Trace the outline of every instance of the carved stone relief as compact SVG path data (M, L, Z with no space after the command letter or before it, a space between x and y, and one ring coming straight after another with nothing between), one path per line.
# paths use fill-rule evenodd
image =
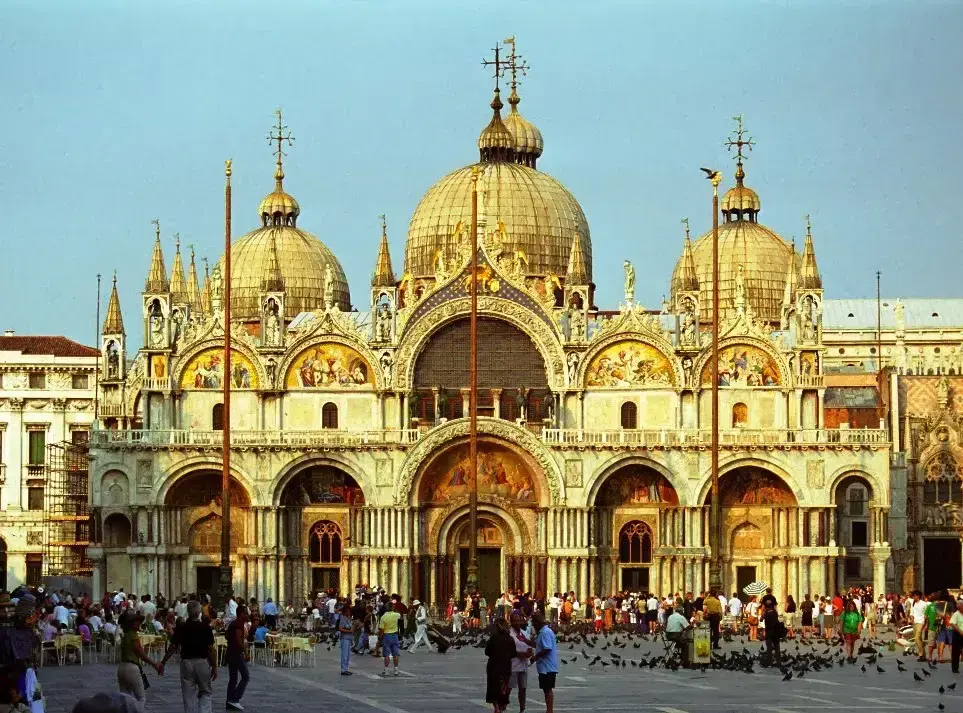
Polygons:
M577 459L567 459L565 462L565 481L566 487L574 487L579 488L583 486L583 464L581 460Z
M138 490L150 490L152 486L152 462L149 460L137 460L137 473L136 480Z
M825 487L825 461L821 459L812 459L807 462L807 483L810 488L819 489Z

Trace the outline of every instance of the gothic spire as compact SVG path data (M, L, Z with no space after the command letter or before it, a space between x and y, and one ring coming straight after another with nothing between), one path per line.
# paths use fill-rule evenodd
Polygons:
M586 285L588 282L588 275L582 248L581 236L576 232L573 240L567 269L565 278L567 285Z
M212 315L212 300L210 280L208 261L206 257L203 259L205 276L201 293L200 305L202 313L206 315Z
M372 280L372 287L394 287L396 283L391 261L387 236L386 231L386 223L385 214L380 215L382 226L382 233L374 274Z
M113 285L109 300L105 319L102 330L102 335L125 335L117 287L116 271L113 278Z
M198 277L195 262L195 254L193 246L190 246L190 259L187 282L187 301L192 311L201 311L201 295L198 284Z
M699 290L699 285L697 277L689 232L689 226L688 219L684 217L683 222L686 227L686 233L682 255L678 289L681 291L693 292Z
M280 292L284 291L284 282L280 267L277 249L275 233L277 231L272 231L270 236L269 245L269 253L264 275L261 284L261 291L266 293L269 292Z
M160 237L160 233L159 220L155 219L153 221L155 228L155 240L149 273L145 285L145 292L150 293L165 293L169 291L169 284L165 267Z
M806 220L807 231L802 259L801 280L801 286L805 289L822 289L822 280L818 269L811 232L811 223L808 214Z
M796 258L795 241L793 240L791 251L790 260L787 270L783 300L784 307L791 307L798 285L798 270Z
M172 297L173 304L186 304L189 300L187 290L187 283L185 278L183 265L180 250L180 241L179 234L175 233L175 252L169 284Z

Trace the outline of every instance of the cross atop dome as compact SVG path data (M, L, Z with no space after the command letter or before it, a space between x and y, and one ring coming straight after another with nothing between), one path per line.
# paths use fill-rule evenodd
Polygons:
M267 138L268 143L271 144L277 143L277 147L273 153L276 157L277 166L275 176L279 190L284 177L282 162L283 157L287 155L282 147L286 140L289 146L293 145L294 138L287 126L283 124L282 108L278 108L274 111L278 122L272 129Z
M726 142L727 150L731 151L733 147L737 147L737 165L741 166L744 159L749 158L742 152L745 147L750 153L755 143L751 136L744 138L746 131L743 126L743 118L741 114L732 118L737 122L737 127Z

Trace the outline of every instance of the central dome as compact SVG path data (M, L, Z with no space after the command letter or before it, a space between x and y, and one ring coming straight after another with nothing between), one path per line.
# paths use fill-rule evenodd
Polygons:
M577 235L581 236L588 276L591 280L591 241L588 223L575 197L557 180L534 168L529 152L536 150L541 154L541 137L539 133L537 146L516 146L517 141L531 142L531 136L523 135L515 136L503 122L499 113L502 106L497 90L492 105L494 116L479 138L480 162L459 169L445 176L429 189L419 203L410 221L405 256L405 272L417 277L432 276L436 254L442 249L449 260L456 254L460 238L455 235L460 222L463 228L471 228L472 171L476 165L481 171L478 181L479 220L486 220L486 231L493 231L500 222L504 224L507 235L506 250L524 252L528 262L528 274L565 276L573 239Z

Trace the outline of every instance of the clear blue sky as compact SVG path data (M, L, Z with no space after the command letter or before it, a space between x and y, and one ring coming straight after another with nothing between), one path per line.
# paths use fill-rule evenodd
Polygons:
M709 194L699 166L722 166L731 185L733 168L723 143L738 112L758 144L747 166L747 182L762 195L761 221L787 237L804 235L803 215L811 212L818 259L828 297L874 296L876 269L882 270L886 296L961 296L960 190L963 45L963 4L956 2L745 2L583 3L513 2L225 3L29 2L0 3L0 205L2 209L0 280L1 327L24 333L60 333L89 343L94 337L95 273L104 274L104 297L116 268L130 345L141 343L140 297L153 243L152 217L160 218L169 270L175 231L213 261L220 253L223 236L223 159L234 158L234 224L237 237L257 225L256 205L272 187L273 158L265 141L277 105L297 138L286 162L286 186L303 207L299 225L322 238L343 262L355 305L364 310L379 235L378 214L387 213L393 260L400 271L408 220L423 192L442 175L477 158L476 137L490 117L491 81L479 63L495 42L513 33L532 68L521 90L523 112L544 133L546 148L538 167L560 179L579 199L590 223L600 306L616 306L626 257L638 266L637 294L647 306L658 307L681 247L683 215L698 235L710 226Z

